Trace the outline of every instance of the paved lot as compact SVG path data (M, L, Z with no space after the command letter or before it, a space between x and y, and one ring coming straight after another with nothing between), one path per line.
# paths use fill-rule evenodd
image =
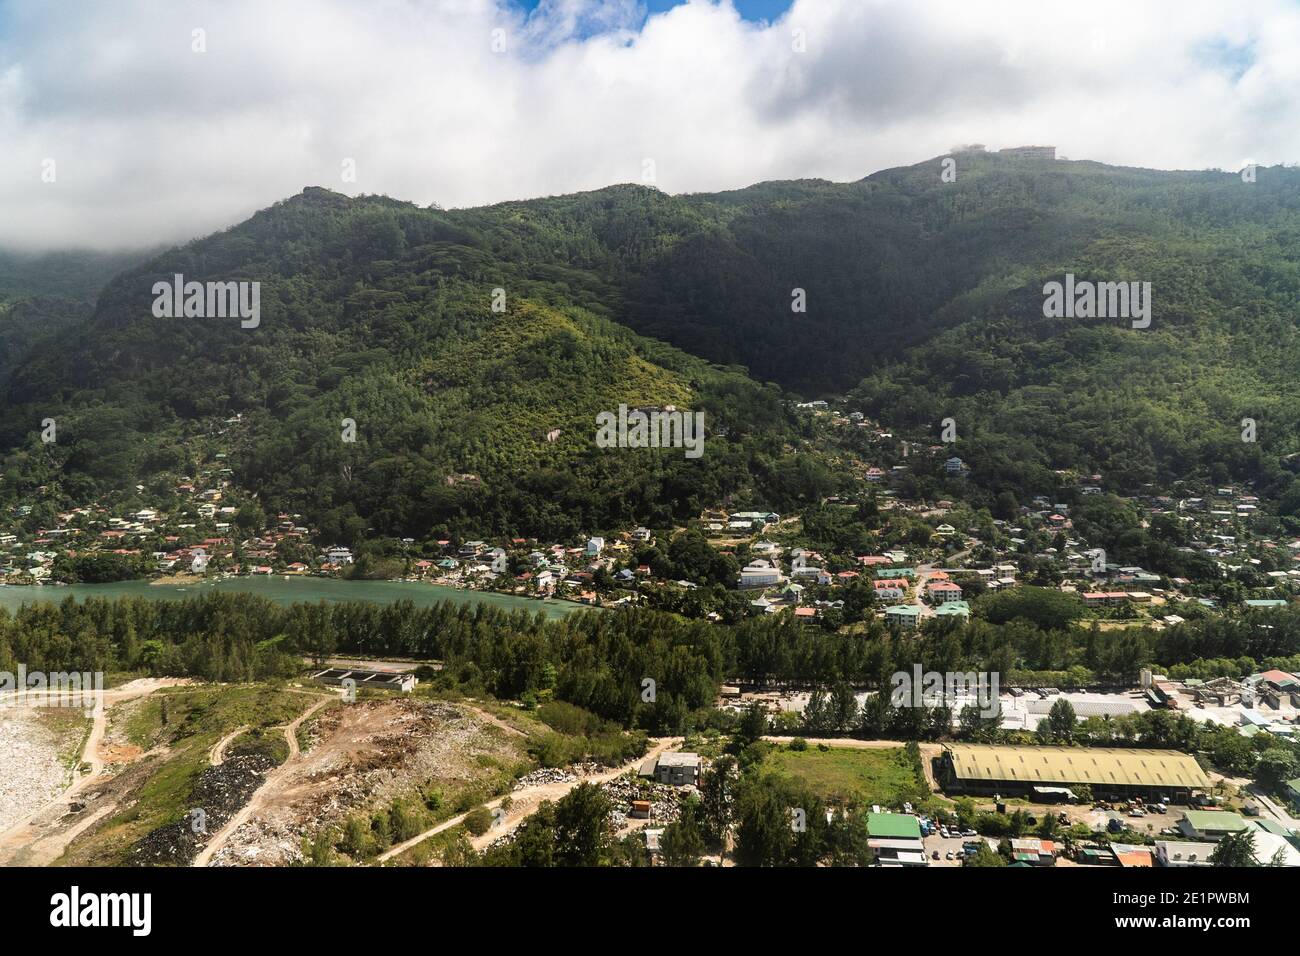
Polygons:
M953 867L962 865L960 859L947 860L946 855L948 851L952 851L955 857L960 854L963 842L974 838L951 838L945 839L935 833L923 839L928 865L934 867ZM939 860L933 859L933 853L937 849L941 855Z

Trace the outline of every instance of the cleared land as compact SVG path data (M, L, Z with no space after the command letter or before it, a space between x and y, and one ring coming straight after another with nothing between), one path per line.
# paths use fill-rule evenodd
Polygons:
M823 751L811 744L807 750L799 751L785 749L773 750L764 761L763 772L780 774L799 779L827 803L896 806L905 801L917 802L929 795L928 788L918 781L914 767L902 748L831 748Z
M37 708L0 706L0 832L7 830L55 798L72 780L92 721L81 710L69 708Z
M416 816L420 810L437 815L468 809L494 793L508 790L516 774L531 765L522 731L471 705L410 697L384 697L337 705L315 714L308 733L295 736L308 746L271 775L239 818L236 828L198 862L216 866L247 865L283 865L303 859L303 844L321 835L336 835L350 817L386 811L400 801Z
M111 709L103 747L120 757L72 806L59 826L76 832L57 862L75 865L114 865L152 863L185 863L203 847L207 834L193 826L192 812L201 810L208 834L235 813L277 761L272 728L284 725L321 697L320 692L255 685L206 685L168 688ZM214 767L212 758L218 749L221 763ZM231 741L224 740L238 729L241 733Z
M1 755L6 762L4 776L20 786L43 775L67 785L50 789L38 787L24 797L26 812L10 817L0 836L0 865L44 865L59 856L70 841L115 807L113 781L118 768L140 754L140 747L112 739L107 715L130 702L169 686L188 682L176 679L137 679L107 691L90 719L78 708L17 708L10 712L27 730L12 730L19 737L32 730L31 722L44 723L47 734L43 739L27 737L26 744L36 744L35 749L23 749L24 742L15 738L15 748L6 748ZM16 769L8 762L18 761Z

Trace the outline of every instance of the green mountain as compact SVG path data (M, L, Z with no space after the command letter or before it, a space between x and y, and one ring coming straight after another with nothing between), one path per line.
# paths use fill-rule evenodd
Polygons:
M672 197L636 186L452 212L311 188L232 229L173 250L117 276L104 290L91 317L33 351L0 385L5 402L0 448L11 448L0 495L52 483L69 495L132 485L145 473L186 470L194 441L223 450L239 483L260 493L264 506L307 512L343 541L370 528L397 535L448 529L560 534L630 521L677 521L726 496L780 510L815 500L836 482L782 402L784 392L847 395L892 426L938 435L942 418L956 420L958 454L974 467L967 494L992 505L998 494L1057 493L1065 470L1102 473L1104 485L1124 493L1185 478L1244 479L1300 508L1287 456L1300 449L1296 312L1300 294L1300 169L1259 168L1255 183L1225 172L1162 172L961 152L955 182L944 182L940 158L842 185L818 181L767 183L729 193ZM704 410L709 433L706 455L594 448L594 415L623 403ZM181 272L189 281L252 279L261 282L261 325L244 330L237 319L154 318L152 284ZM1043 285L1069 274L1084 282L1151 282L1151 327L1137 330L1126 320L1044 318ZM45 416L61 422L57 446L39 446L32 431ZM340 441L342 419L356 420L357 442ZM1244 418L1255 420L1259 440L1241 441ZM494 289L505 290L505 312L493 312ZM216 438L211 424L239 414ZM807 311L791 310L798 289Z
M310 189L226 232L175 249L118 276L104 290L92 317L29 359L8 378L0 447L11 447L3 490L18 498L42 485L74 499L133 486L150 475L193 473L195 454L223 455L240 486L258 492L264 507L308 513L332 539L355 540L369 529L395 535L487 531L563 535L641 520L669 525L730 494L793 505L824 493L825 477L786 446L793 429L778 390L637 335L615 321L619 289L598 270L522 254L501 240L512 214L501 209L491 233L465 217L376 197L352 200L320 189ZM620 406L674 406L706 414L706 453L689 459L683 449L603 449L595 446L596 415ZM237 319L156 318L153 285L179 274L196 281L245 279L260 282L261 323L246 330ZM658 199L637 188L605 191L617 205ZM58 422L58 442L43 446L33 431L45 417ZM504 312L493 312L494 289L504 289ZM355 442L343 441L347 419L355 423Z
M23 254L0 249L0 382L25 362L34 346L53 338L66 328L91 315L98 292L116 273L145 257L141 253L106 253L74 250L39 254Z

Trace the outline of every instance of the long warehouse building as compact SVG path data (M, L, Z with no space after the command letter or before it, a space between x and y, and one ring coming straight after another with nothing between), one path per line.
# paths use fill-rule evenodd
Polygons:
M1178 803L1188 803L1194 790L1209 790L1211 782L1192 756L1174 750L1113 748L971 745L955 744L946 749L941 759L940 778L945 790L958 793L1014 795L1032 795L1035 788L1089 787L1094 799L1124 799L1134 797Z

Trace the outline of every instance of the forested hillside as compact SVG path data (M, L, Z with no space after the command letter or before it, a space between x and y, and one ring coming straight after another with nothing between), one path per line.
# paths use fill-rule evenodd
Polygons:
M40 254L22 254L0 251L0 382L24 362L35 345L54 339L62 330L91 315L98 292L118 272L144 258L144 254L71 251Z
M618 291L599 273L505 249L463 217L380 198L354 200L313 188L226 232L177 249L119 276L105 289L92 319L55 345L41 350L8 379L2 444L13 447L2 492L20 498L41 485L74 498L133 485L154 474L192 474L192 449L198 436L223 450L239 484L260 493L264 506L309 514L328 538L351 542L370 529L389 534L428 534L431 528L471 533L515 531L557 537L631 521L671 523L731 493L792 505L824 493L824 481L784 445L793 429L777 390L641 337L616 322ZM594 445L595 415L623 404L704 411L708 453L689 460L681 449L599 449ZM261 324L243 329L238 319L155 318L152 285L177 273L197 281L243 279L261 282ZM58 443L42 445L34 432L45 417L58 421ZM356 442L343 441L344 419L356 422ZM493 289L504 290L504 312L493 312Z
M633 521L676 521L728 495L781 510L810 502L833 487L827 467L802 444L780 388L807 395L847 392L892 427L937 435L941 418L953 417L974 484L984 495L1052 491L1060 469L1102 473L1106 487L1126 494L1157 480L1247 478L1300 507L1284 457L1300 449L1300 410L1293 372L1300 367L1300 170L1260 169L1253 184L1223 172L1161 172L960 152L955 183L942 181L940 158L842 185L818 181L767 183L730 193L673 197L637 185L455 212L311 188L232 229L166 253L112 280L87 323L31 348L9 376L0 362L0 448L10 449L0 493L17 497L43 485L74 496L133 484L152 473L187 470L190 442L214 422L241 415L222 440L237 479L272 507L304 511L343 541L364 532L517 531L555 536ZM624 403L705 410L709 450L697 461L675 452L609 452L593 447L594 415ZM1121 319L1044 319L1042 285L1069 272L1082 279L1152 283L1152 326L1137 330ZM261 326L242 330L237 319L154 319L151 286L178 273L195 280L261 281ZM59 444L41 447L34 432L45 416L60 420ZM1258 422L1258 443L1241 441L1242 418ZM357 442L339 440L342 419L357 421ZM805 292L807 312L791 311L793 289ZM494 289L505 290L505 312L492 311Z

